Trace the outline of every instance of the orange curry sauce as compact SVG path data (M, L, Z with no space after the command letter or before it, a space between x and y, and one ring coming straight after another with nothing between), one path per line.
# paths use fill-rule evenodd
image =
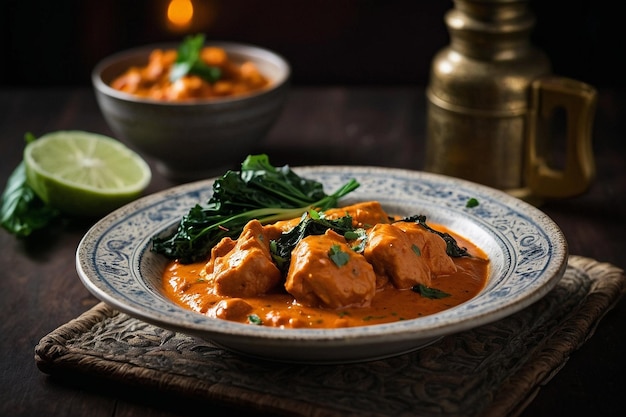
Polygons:
M111 82L111 87L117 90L131 94L139 97L165 101L177 102L198 99L207 99L238 96L262 90L270 86L271 82L268 78L264 76L253 62L247 61L240 63L231 60L224 48L206 46L201 49L199 58L205 64L220 70L220 76L218 80L210 82L197 75L187 74L172 83L170 79L170 74L178 56L177 50L168 50L154 49L150 54L148 64L140 67L134 66L129 68Z
M214 317L246 323L285 328L333 328L372 325L416 318L442 311L467 301L477 295L485 285L489 271L489 264L486 254L468 240L439 225L429 224L434 229L452 235L456 240L459 247L468 249L469 257L451 258L455 270L440 274L431 273L424 279L427 286L448 294L445 298L428 298L410 289L413 284L390 279L381 274L381 265L376 266L375 290L367 301L359 304L350 299L351 304L342 306L321 305L305 295L299 300L285 290L285 279L270 289L257 294L242 296L216 295L216 284L210 280L204 279L210 261L187 264L176 261L170 261L165 270L162 279L163 288L166 296L183 307ZM395 259L405 263L413 256L405 253ZM423 247L420 256L431 256L431 249ZM298 223L294 221L282 223L283 230ZM358 224L359 210L349 212ZM309 279L316 273L314 269L306 273ZM232 249L234 243L230 242L227 249ZM431 235L443 240L438 235L427 232ZM336 293L345 290L341 287Z

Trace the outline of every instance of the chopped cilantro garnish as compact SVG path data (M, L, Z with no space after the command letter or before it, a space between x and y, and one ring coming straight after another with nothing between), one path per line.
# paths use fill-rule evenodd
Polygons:
M204 44L205 38L203 34L186 37L179 47L177 53L177 57L170 74L170 81L175 82L179 79L188 74L194 74L204 79L209 82L216 82L221 76L221 72L220 68L207 65L201 58L200 54Z
M466 204L467 209L468 208L473 208L479 205L479 201L475 198L469 198Z
M349 259L348 253L342 251L340 245L334 243L329 251L329 256L332 261L339 267L343 266L348 263Z
M248 317L248 319L249 323L257 325L261 325L263 324L261 319L258 315L254 314L250 314Z

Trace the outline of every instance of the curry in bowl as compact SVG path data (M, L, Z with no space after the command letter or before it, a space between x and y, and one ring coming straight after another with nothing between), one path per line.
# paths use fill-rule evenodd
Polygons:
M376 200L320 212L312 211L298 218L263 225L257 220L248 221L237 240L226 236L213 248L207 261L185 263L175 260L170 262L163 275L163 287L168 297L179 305L211 317L245 323L284 328L332 328L371 325L411 319L439 312L462 303L474 297L484 286L488 276L489 263L485 253L469 241L440 226L432 227L426 224L424 217L404 218L389 215Z
M378 359L419 349L441 337L487 324L521 310L547 294L564 274L567 263L567 242L557 225L538 209L501 191L458 179L421 172L379 167L340 166L297 167L292 175L287 167L275 168L268 166L266 158L256 157L246 161L246 171L179 186L142 198L110 214L93 226L79 243L76 258L78 276L94 295L120 311L163 328L201 338L237 353L284 362L315 363L339 363ZM215 269L202 271L210 263L211 249L227 236L237 242L246 224L255 219L269 228L272 223L293 221L305 214L305 218L319 216L338 207L343 217L347 206L378 201L387 213L415 222L425 216L432 230L453 235L460 249L466 248L471 256L452 257L459 273L470 259L487 261L488 277L478 293L464 302L436 313L373 325L358 325L343 327L274 327L266 314L244 313L246 322L217 318L180 305L167 296L163 280L168 267L177 264L192 270L193 281L215 279ZM353 311L362 312L367 324L375 317L370 309L390 287L389 281L382 291L377 290L368 307L358 304L345 307L309 307L279 286L263 295L282 294L288 304L304 310L317 309L332 323ZM448 303L453 297L434 298L428 291L419 295L412 288L389 290L416 298L419 303ZM454 291L442 283L453 283L453 274L431 277L431 290L454 295ZM256 174L263 171L284 180L266 188ZM322 258L341 263L345 247L332 248ZM271 257L285 266L283 253L270 242ZM280 205L270 194L289 196L290 204ZM387 312L389 316L406 314L393 305ZM229 297L243 299L254 308L251 297ZM252 186L268 192L251 193ZM334 192L325 196L323 188ZM420 291L429 287L416 285Z
M250 60L234 60L222 46L204 46L204 35L188 36L177 50L156 48L151 51L147 64L142 66L132 66L111 81L110 86L115 89L138 97L172 102L240 96L263 90L271 85L270 79L263 75L255 63Z
M458 235L442 226L432 227L423 215L398 216L387 211L378 200L366 200L337 208L338 200L361 186L353 177L332 194L326 194L320 182L298 175L287 166L277 168L272 166L267 155L249 155L242 164L240 171L229 171L214 182L212 196L204 207L198 203L181 219L176 232L168 236L156 236L153 242L153 251L171 258L162 276L162 288L167 297L178 305L209 317L256 325L284 328L341 328L387 323L417 318L439 312L468 301L484 288L490 272L487 254L467 238Z

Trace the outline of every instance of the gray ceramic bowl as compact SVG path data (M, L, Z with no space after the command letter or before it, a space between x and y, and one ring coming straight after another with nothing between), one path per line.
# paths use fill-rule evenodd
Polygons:
M157 169L170 178L182 181L193 180L221 173L226 169L238 166L254 148L255 144L265 136L280 114L286 97L291 71L288 62L276 53L253 45L223 42L206 43L224 48L232 61L241 62L248 60L254 62L262 73L271 80L272 86L268 89L240 97L196 100L192 102L170 102L141 98L114 89L108 84L131 66L142 66L147 63L150 52L155 49L176 49L178 44L163 44L151 45L121 52L106 58L96 65L92 73L92 81L97 101L105 119L116 136L147 156L153 157L157 163Z

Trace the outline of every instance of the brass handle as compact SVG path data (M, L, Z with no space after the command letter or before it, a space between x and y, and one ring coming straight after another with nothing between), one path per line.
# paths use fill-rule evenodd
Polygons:
M595 176L595 164L592 147L592 128L598 92L592 87L579 81L557 76L549 76L538 79L531 83L531 104L525 163L526 171L526 183L532 194L539 197L556 198L571 197L582 193L587 190ZM566 150L564 168L560 170L550 166L549 147L544 142L549 140L551 123L555 112L560 107L566 112Z

